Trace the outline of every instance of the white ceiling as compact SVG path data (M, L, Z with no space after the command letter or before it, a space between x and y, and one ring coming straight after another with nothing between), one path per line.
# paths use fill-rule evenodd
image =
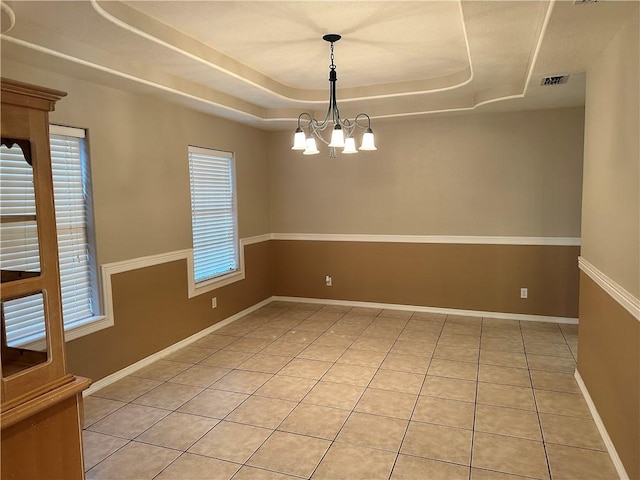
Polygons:
M638 15L638 0L578 4L572 1L452 1L114 1L88 0L82 1L2 1L2 59L23 63L138 92L161 96L197 109L267 129L292 128L300 111L312 111L323 117L328 98L329 44L321 39L325 33L340 33L344 38L335 44L339 105L343 118L365 111L375 120L412 117L444 112L509 110L584 105L585 68L631 15ZM571 74L567 85L539 86L542 75Z

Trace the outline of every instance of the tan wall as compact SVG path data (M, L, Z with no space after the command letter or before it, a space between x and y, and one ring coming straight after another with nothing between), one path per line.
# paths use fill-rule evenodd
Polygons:
M614 280L635 297L640 298L640 88L639 13L636 9L636 13L629 23L612 41L587 72L587 96L585 116L585 145L582 223L583 255L588 261Z
M246 279L242 281L234 283L211 292L189 299L187 293L187 261L177 261L122 273L112 276L115 323L113 327L67 343L68 366L73 373L97 380L124 368L263 300L271 296L269 264L269 241L245 246ZM217 309L211 309L211 297L217 297Z
M378 151L330 159L325 146L319 155L307 157L290 150L292 132L278 132L271 135L269 171L272 231L281 233L568 237L579 237L584 117L581 107L521 112L427 117L411 121L374 123ZM569 317L577 317L578 247L534 247L483 245L453 245L382 243L288 241L274 243L274 292L279 295L313 297ZM325 289L324 275L333 275L335 287ZM520 287L530 288L530 299L520 300Z
M639 20L640 10L609 44L587 72L586 123L583 210L583 257L605 275L628 291L633 296L640 298L640 164L639 133L640 129ZM630 478L640 478L640 464L638 454L640 450L640 418L639 377L640 323L586 276L582 274L580 289L578 369Z
M577 318L578 288L578 272L576 264L579 247L537 246L387 243L291 241L274 241L272 246L274 283L274 294L279 295L361 301L459 309L530 314ZM520 299L520 287L529 288L529 299ZM325 287L325 275L332 275L333 286Z
M294 132L279 132L271 136L270 187L272 230L278 233L331 233L570 237L580 237L580 215L584 119L582 107L521 112L428 117L403 122L375 122L373 126L379 150L330 158L324 145L319 155L309 156L290 150Z
M191 145L234 151L236 158L239 233L242 238L270 232L267 177L266 132L184 108L156 98L129 93L3 60L2 76L66 91L69 95L59 102L50 117L51 122L88 129L92 172L98 259L100 264L136 258L149 255L191 248L191 220L187 147Z
M630 478L635 479L640 478L640 387L640 322L622 307L586 275L582 272L580 280L580 318L578 348L578 370L600 415Z

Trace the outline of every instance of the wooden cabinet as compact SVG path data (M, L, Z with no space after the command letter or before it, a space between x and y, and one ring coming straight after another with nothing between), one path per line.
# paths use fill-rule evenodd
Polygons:
M73 376L66 371L65 351L49 139L48 114L66 93L2 79L1 86L2 114L0 118L2 142L5 152L1 161L3 189L7 199L0 214L3 238L15 239L15 243L6 247L3 239L1 291L2 304L1 313L1 405L0 409L1 437L1 479L84 478L81 434L82 392L90 383L88 379ZM9 332L7 327L12 315L23 317L26 303L33 312L26 323L34 333L29 340ZM12 169L25 169L32 174L32 182L12 183ZM14 188L21 189L19 195L11 196Z

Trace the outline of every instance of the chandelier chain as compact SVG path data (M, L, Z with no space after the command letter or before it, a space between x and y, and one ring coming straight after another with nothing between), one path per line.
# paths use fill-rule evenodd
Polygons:
M336 65L334 63L334 44L335 43L331 42L330 47L330 58L331 62L330 67L333 71L334 70L336 69Z

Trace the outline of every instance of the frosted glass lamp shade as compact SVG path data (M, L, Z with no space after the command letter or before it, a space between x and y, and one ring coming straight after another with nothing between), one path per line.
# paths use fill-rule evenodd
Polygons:
M369 151L377 150L376 145L375 147L374 136L372 130L368 127L367 129L363 135L362 142L360 149L360 150Z
M292 147L292 150L305 150L306 148L306 138L305 134L299 126L296 130L294 137L294 143Z
M358 153L358 150L356 149L355 140L353 137L349 137L345 139L345 143L344 148L342 151L343 154L351 154Z
M335 126L332 132L331 140L328 146L330 147L343 148L344 146L344 134L342 129L340 125L335 125Z
M310 155L319 154L319 150L317 148L316 142L315 138L311 137L307 137L309 138L306 138L306 148L304 152L303 151L303 155Z

